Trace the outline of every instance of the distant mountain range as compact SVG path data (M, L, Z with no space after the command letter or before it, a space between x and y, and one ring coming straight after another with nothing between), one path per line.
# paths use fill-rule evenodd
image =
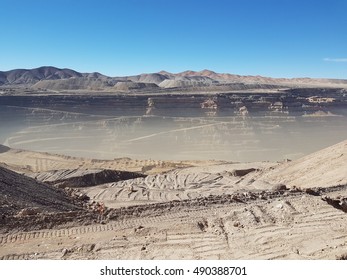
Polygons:
M29 69L18 69L7 71L0 71L0 87L23 87L35 90L52 90L56 91L69 90L87 90L130 91L140 91L147 90L201 88L207 89L211 88L216 89L220 87L234 89L243 89L281 87L289 87L312 86L347 87L347 80L337 79L322 79L300 78L289 79L281 78L273 78L258 76L243 76L231 74L225 74L218 73L208 70L198 71L187 71L175 74L164 71L154 73L123 77L109 77L96 72L90 73L82 73L69 69L61 69L49 66L39 67L41 68Z

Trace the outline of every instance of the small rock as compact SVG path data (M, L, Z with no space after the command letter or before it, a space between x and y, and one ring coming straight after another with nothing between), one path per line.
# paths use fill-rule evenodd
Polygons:
M277 208L282 209L283 208L283 204L279 203L281 204L276 205Z
M141 232L142 228L143 229L145 228L141 225L139 226L133 230L135 231L133 232Z
M235 227L239 227L240 226L240 222L236 221L237 222L234 222L233 226Z
M347 199L346 198L342 198L339 203L339 204L341 208L344 212L347 212Z
M62 257L64 257L68 252L69 254L69 250L65 248L62 250Z
M39 208L35 207L31 208L25 208L19 211L16 216L18 217L22 217L36 215L40 213L42 211Z
M314 190L310 188L306 188L308 189L305 189L305 192L308 194L315 196L319 196L320 195L319 191Z
M286 185L282 184L277 184L273 186L272 190L275 191L282 191L287 190L287 189Z
M94 250L95 246L95 244L91 244L90 246L89 244L87 251L91 252L92 251Z
M300 192L300 189L294 185L294 186L291 187L290 192Z

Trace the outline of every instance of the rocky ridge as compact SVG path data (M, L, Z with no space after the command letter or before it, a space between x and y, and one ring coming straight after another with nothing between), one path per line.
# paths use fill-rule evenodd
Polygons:
M45 66L33 69L18 69L0 72L0 87L21 87L44 91L47 90L59 91L72 90L122 91L126 92L131 91L146 91L156 89L184 89L197 88L207 90L218 90L219 87L231 90L268 88L270 86L279 88L286 87L305 87L309 86L332 87L347 87L347 80L336 79L286 78L273 78L258 76L244 76L225 73L217 73L209 70L195 71L186 71L174 74L165 71L161 71L157 73L147 73L138 75L122 77L109 77L96 72L92 73L82 73L69 69L61 69L49 66Z

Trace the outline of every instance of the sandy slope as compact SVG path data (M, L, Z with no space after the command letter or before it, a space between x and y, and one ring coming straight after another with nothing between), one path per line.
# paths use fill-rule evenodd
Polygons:
M35 152L17 149L10 149L6 146L0 145L0 164L4 165L10 169L25 173L40 172L63 169L107 169L120 170L132 172L140 172L148 174L157 173L180 168L195 166L206 166L206 165L222 163L221 161L172 161L150 160L139 160L127 158L119 158L112 160L100 160L84 158L72 157L54 154Z
M63 191L42 183L40 183L31 178L21 175L0 166L0 214L8 215L11 214L16 214L21 210L30 207L35 207L41 212L53 212L77 210L77 206L73 205L71 201Z
M291 186L295 185L301 188L334 186L340 184L347 184L347 140L299 159L292 162L284 163L276 167L275 169L264 172L258 177L255 179L262 181L278 183L282 183Z

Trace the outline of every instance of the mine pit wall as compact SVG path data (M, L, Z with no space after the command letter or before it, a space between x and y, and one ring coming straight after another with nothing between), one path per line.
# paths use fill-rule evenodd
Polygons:
M248 112L247 116L271 116L275 115L296 116L301 116L319 111L329 112L338 115L342 114L347 115L346 111L347 105L347 95L342 93L341 90L327 90L323 91L312 89L311 91L305 90L304 92L288 91L284 93L272 93L266 94L262 93L256 94L243 93L233 94L220 94L213 96L172 96L150 97L149 99L147 109L151 109L149 114L153 115L186 116L184 117L194 116L200 117L213 116L223 117L240 115L240 108L245 107ZM315 103L310 101L310 97L314 95L319 97L323 100L327 100L327 102ZM210 112L215 112L215 115L207 114Z
M158 96L149 94L143 95L90 96L86 95L74 95L64 96L58 95L42 96L0 96L0 106L12 106L28 108L40 108L66 112L70 111L88 115L133 116L155 115L160 116L183 117L230 116L239 115L240 107L246 107L249 116L260 116L284 114L291 116L299 116L320 110L324 111L328 111L334 114L346 114L347 102L347 94L344 90L338 89L293 89L285 91L281 91L274 93L221 93L213 95L205 95L193 94L189 95L171 94ZM322 99L324 102L312 102L312 96ZM208 112L215 112L215 114L208 114ZM36 110L36 114L40 113Z

